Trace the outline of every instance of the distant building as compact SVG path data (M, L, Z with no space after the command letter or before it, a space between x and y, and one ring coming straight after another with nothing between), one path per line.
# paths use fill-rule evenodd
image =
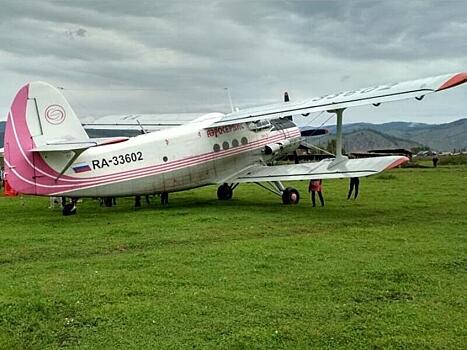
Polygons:
M359 158L375 157L392 155L405 156L412 160L412 156L413 154L410 150L397 148L395 149L380 149L370 150L366 152L352 152L351 155L352 157Z

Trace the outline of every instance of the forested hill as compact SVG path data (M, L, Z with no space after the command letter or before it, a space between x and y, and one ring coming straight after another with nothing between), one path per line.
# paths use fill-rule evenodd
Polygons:
M423 146L423 145L413 141L399 138L370 129L357 129L350 132L345 132L343 135L343 145L345 152L366 152L373 149L388 149L399 148L410 149ZM336 138L334 134L327 134L322 136L308 138L308 142L316 145L322 148L327 148L328 142Z
M457 149L467 148L467 118L463 118L450 123L438 124L411 123L409 122L392 122L381 124L361 123L347 124L343 126L343 132L349 135L359 130L373 130L380 133L397 138L404 141L408 141L427 146L434 150L441 151L450 151ZM331 133L335 133L335 125L327 126Z

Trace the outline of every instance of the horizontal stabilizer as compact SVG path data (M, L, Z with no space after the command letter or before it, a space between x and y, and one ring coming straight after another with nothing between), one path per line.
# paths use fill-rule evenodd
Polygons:
M334 159L325 159L319 162L272 166L264 166L260 165L250 168L239 174L234 178L226 181L232 183L253 182L276 181L310 180L315 179L332 179L369 176L398 166L408 161L408 158L403 156L387 156L380 157L353 159L341 159L337 161Z
M37 146L30 151L37 152L53 152L76 151L83 151L89 148L94 147L116 143L123 142L129 139L126 137L117 137L113 138L91 138L84 140L75 140L65 141L65 140L53 142L49 142L45 144Z

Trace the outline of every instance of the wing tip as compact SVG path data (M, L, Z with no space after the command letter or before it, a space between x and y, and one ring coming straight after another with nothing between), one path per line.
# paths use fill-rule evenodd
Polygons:
M464 83L467 82L467 72L462 72L454 75L441 85L436 91L439 91L451 88Z
M385 170L388 170L399 166L408 162L409 160L409 158L404 156L402 156L400 157L386 167Z

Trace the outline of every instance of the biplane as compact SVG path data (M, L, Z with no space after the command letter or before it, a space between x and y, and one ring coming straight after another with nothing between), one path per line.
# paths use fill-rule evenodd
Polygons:
M409 160L403 156L387 156L371 158L350 159L342 154L342 123L344 110L361 105L378 106L383 103L410 98L421 100L427 95L454 87L467 81L467 73L457 73L398 83L387 84L311 98L295 102L291 101L234 111L230 113L208 113L184 124L132 137L90 138L60 90L45 82L30 82L20 89L14 99L6 123L4 148L5 178L13 189L22 194L66 197L69 202L63 208L63 215L75 214L77 198L135 196L151 194L165 194L213 184L218 185L217 196L220 200L230 200L236 187L243 183L256 183L280 195L284 204L298 204L300 193L295 188L283 186L283 182L293 180L331 179L369 176L398 166ZM302 133L290 116L324 111L336 115L336 157L311 163L271 165L272 161L292 152L301 144Z

